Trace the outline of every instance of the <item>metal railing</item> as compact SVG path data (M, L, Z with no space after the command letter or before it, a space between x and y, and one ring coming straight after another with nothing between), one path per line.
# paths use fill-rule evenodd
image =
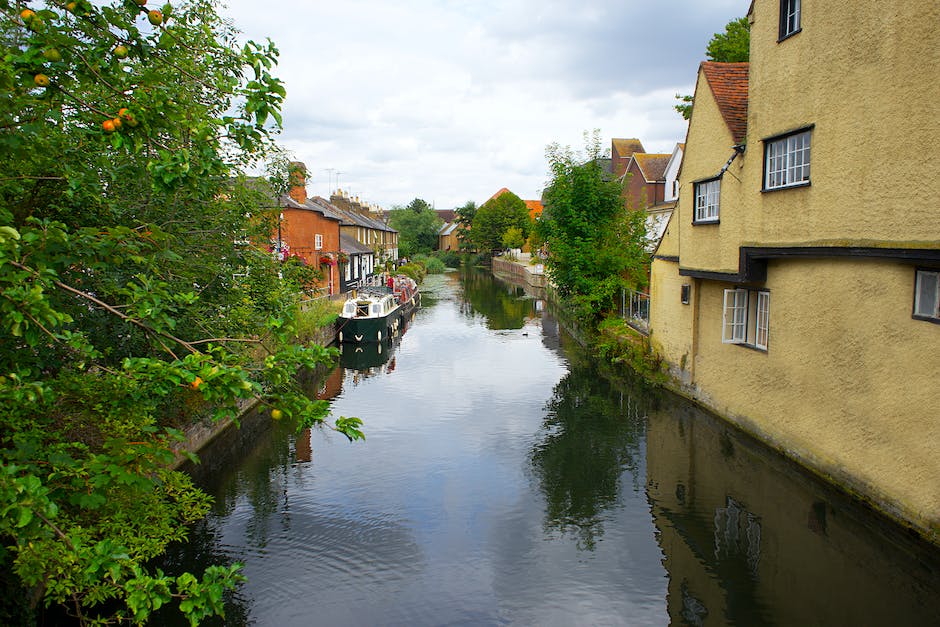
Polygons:
M631 326L644 333L648 333L649 329L649 313L650 297L648 293L634 290L622 290L621 297L621 317L628 322Z

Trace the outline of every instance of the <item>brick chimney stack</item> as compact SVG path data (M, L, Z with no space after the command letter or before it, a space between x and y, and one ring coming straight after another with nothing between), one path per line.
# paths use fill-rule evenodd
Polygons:
M304 163L300 162L290 162L288 174L290 187L289 190L289 196L298 203L302 205L307 201L306 189L306 168Z

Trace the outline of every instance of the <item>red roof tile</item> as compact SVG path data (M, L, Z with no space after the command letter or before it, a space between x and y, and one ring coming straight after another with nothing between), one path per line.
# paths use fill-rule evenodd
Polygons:
M665 178L665 170L671 156L670 154L635 153L633 157L647 182L662 182Z
M543 212L543 206L540 200L523 200L529 212L530 219L534 219Z
M748 88L749 63L734 63L702 62L701 68L707 80L723 118L736 142L741 143L745 141L747 126Z

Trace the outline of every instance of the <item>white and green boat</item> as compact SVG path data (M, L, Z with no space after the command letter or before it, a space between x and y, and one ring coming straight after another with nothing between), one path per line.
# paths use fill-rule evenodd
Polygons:
M415 282L408 277L400 276L393 279L391 287L369 287L359 291L354 291L345 302L338 321L338 338L341 343L360 343L389 341L401 332L405 317L420 303L420 296Z

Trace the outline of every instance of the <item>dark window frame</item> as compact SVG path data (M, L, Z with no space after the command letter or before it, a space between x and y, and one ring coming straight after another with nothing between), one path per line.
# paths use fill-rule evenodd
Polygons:
M802 18L802 0L780 0L779 20L778 29L778 43L783 41L801 32ZM794 28L790 30L789 16L794 5L796 6L796 18Z
M806 126L762 139L763 147L761 192L774 192L782 190L805 187L811 186L812 180L811 174L812 168L812 139L815 132L815 124ZM805 133L809 135L809 155L808 166L811 172L808 179L794 183L788 183L780 186L768 187L767 183L768 173L768 151L770 146L778 142L785 141L790 138Z
M917 308L919 296L920 277L921 273L927 273L936 275L937 286L936 288L940 293L940 268L932 267L916 267L914 274L914 280L912 304L912 319L930 322L936 324L940 324L940 304L938 304L934 316L922 314L917 312Z
M693 182L693 202L692 225L715 225L720 224L720 217L721 179L721 175L699 180ZM701 219L697 217L698 209L698 193L700 185L705 185L714 182L718 182L718 198L716 214L716 218L711 218Z

